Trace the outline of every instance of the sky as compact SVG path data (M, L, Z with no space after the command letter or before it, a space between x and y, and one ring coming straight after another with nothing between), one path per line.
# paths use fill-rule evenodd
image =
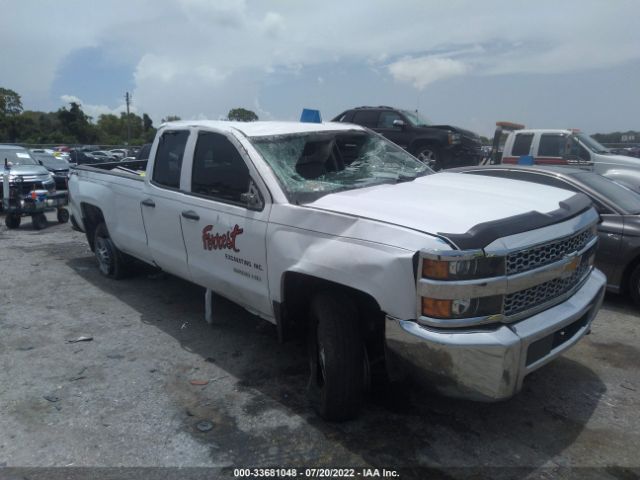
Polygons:
M514 121L535 128L580 128L589 134L640 129L640 0L512 1L436 0L322 0L113 0L105 1L77 0L0 0L0 86L20 93L25 109L53 111L75 100L95 119L102 114L123 112L125 92L131 92L133 112L150 114L156 125L169 114L186 119L223 119L231 108L242 107L252 110L263 120L298 120L303 108L318 108L326 121L349 108L362 105L388 105L418 111L434 123L456 125L490 137L498 120Z

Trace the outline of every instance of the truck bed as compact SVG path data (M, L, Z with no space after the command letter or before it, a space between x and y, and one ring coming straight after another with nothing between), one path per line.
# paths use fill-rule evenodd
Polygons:
M90 171L96 173L103 173L130 178L143 181L146 171L148 160L130 160L132 161L120 162L111 162L92 164L86 164L77 166L76 169Z

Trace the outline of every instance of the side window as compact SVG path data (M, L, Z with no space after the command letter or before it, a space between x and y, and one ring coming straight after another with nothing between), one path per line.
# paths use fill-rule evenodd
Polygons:
M378 122L378 128L390 129L394 128L393 123L396 120L402 120L402 117L398 113L391 111L382 111L380 115Z
M538 150L538 156L555 157L561 157L565 154L566 140L566 136L561 134L543 134L542 133Z
M529 155L532 141L533 137L533 134L516 134L511 154L518 157L525 155Z
M183 157L185 148L189 135L189 130L181 130L179 131L167 131L163 133L159 141L154 163L153 174L152 181L161 186L178 189L180 185L180 177Z
M359 110L355 111L352 122L357 124L372 128L376 128L378 121L379 111L371 110Z
M193 162L191 192L228 202L241 203L241 194L248 192L250 180L249 170L240 154L235 147L224 135L208 132L201 132L198 137Z

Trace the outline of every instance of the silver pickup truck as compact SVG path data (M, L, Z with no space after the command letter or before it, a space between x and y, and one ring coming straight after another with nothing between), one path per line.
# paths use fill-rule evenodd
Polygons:
M585 195L518 181L434 172L396 145L363 127L341 123L307 124L302 123L181 121L161 126L146 161L79 166L69 180L72 220L85 233L104 276L123 277L133 257L210 289L276 325L281 339L301 328L309 334L309 394L324 419L347 419L357 414L372 378L409 371L417 372L444 394L489 401L508 398L520 390L526 375L561 354L587 333L604 297L605 277L593 267L598 217Z

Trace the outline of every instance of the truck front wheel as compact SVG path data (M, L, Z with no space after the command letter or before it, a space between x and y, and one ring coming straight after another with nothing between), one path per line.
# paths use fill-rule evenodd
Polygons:
M442 169L441 158L441 153L436 147L428 145L424 145L417 148L415 154L416 158L428 166L435 171L438 171Z
M127 271L127 266L122 254L114 244L110 237L107 229L105 223L100 223L95 230L94 243L95 247L94 251L98 264L99 270L104 276L115 279L125 278Z
M309 396L320 416L327 420L342 421L353 418L358 414L363 401L365 386L365 349L359 326L357 310L354 304L347 296L338 293L322 292L314 296L311 303L309 329L309 361L310 365Z

